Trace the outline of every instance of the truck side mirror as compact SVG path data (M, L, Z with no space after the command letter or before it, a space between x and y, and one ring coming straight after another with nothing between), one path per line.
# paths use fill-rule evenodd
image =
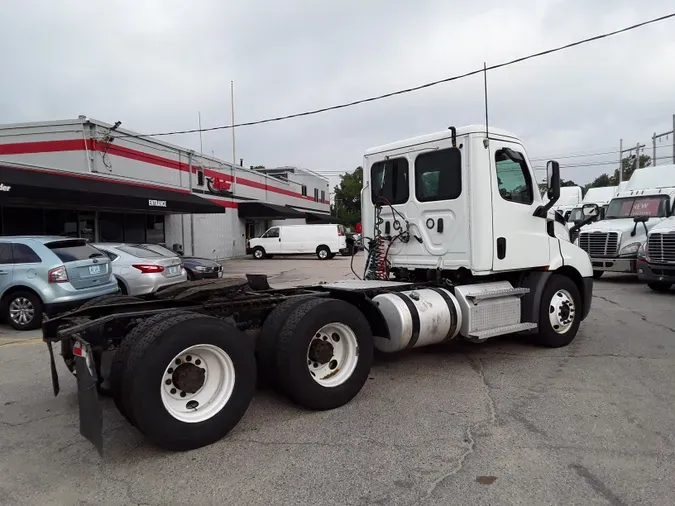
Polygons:
M546 219L549 210L556 203L560 196L560 170L559 163L555 161L549 161L546 166L547 174L547 193L548 201L545 205L537 207L533 215L539 217Z
M595 217L599 215L600 214L600 210L597 204L584 204L582 207L582 212L584 216L584 218L589 217Z
M547 195L550 201L557 201L560 196L560 169L558 161L548 161L546 166L547 176L547 185L548 191Z
M636 235L636 231L639 223L642 223L645 231L645 235L649 233L648 227L647 229L646 223L649 219L649 216L636 216L638 217L634 217L634 222L635 224L633 229L631 233L631 237Z

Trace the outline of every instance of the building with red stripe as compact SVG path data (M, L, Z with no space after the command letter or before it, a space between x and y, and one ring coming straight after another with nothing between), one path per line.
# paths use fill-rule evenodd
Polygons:
M152 138L144 138L139 134L82 116L74 120L16 124L0 126L0 235L53 234L85 237L95 241L152 242L182 246L186 254L220 258L229 258L245 254L247 238L261 235L268 227L282 223L318 223L331 221L328 180L316 173L291 167L260 170L252 170Z

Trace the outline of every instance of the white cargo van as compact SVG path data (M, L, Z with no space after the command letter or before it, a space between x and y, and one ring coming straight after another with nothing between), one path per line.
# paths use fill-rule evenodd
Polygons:
M278 226L270 228L259 238L250 239L248 249L255 259L270 258L274 255L316 254L320 260L330 259L342 251L346 250L346 237L338 224L318 224L316 225L300 225Z

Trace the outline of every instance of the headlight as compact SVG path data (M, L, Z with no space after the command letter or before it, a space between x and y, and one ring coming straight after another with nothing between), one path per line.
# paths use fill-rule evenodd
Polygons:
M194 269L197 271L202 272L206 271L207 269L206 267L201 265L196 265Z
M645 242L641 244L640 245L637 251L637 257L640 259L646 260L647 256L647 243Z
M642 244L643 243L637 242L635 242L627 245L620 250L619 255L631 255L636 253Z

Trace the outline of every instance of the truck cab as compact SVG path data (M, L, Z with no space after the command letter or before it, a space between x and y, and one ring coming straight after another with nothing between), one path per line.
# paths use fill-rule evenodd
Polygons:
M673 203L675 199L675 165L664 165L636 170L623 191L619 191L609 204L604 220L587 225L580 232L576 243L590 255L595 279L601 277L604 271L637 274L637 255L639 247L646 241L648 232L659 223L672 215Z
M583 251L566 241L558 239L554 231L554 213L543 212L544 202L538 190L533 170L525 149L518 137L506 131L490 128L487 139L484 126L476 125L457 129L454 142L450 130L370 149L364 158L364 187L362 193L362 218L365 238L380 233L393 238L387 255L392 269L438 269L450 271L465 270L476 276L535 269L552 269L571 264L582 277L591 275L590 265ZM376 219L375 213L378 201L382 204ZM410 237L407 241L404 232L407 225Z
M609 207L609 203L616 194L618 186L603 187L589 188L580 205L574 207L566 218L569 230L575 225L581 224L585 219L583 206L587 204L594 204L598 206L598 213L593 221L599 221L603 220ZM575 240L578 236L578 232L570 239Z
M637 255L637 271L639 280L646 282L651 289L658 292L668 292L675 282L675 216L671 216L652 227L647 236L647 240L639 247Z
M367 279L389 279L390 272L396 280L444 279L454 284L470 286L456 289L462 299L476 301L467 306L472 311L486 311L480 325L469 317L463 322L462 335L479 341L489 336L532 329L530 322L539 323L539 331L563 332L562 327L549 318L549 313L566 314L557 300L546 300L550 293L568 294L578 312L578 320L585 318L590 308L592 288L592 268L587 254L569 241L562 216L552 211L560 192L559 166L555 161L547 164L548 193L546 203L541 197L525 147L517 136L504 130L490 128L488 135L483 125L473 125L397 142L368 150L364 158L364 186L362 192L363 237L382 238L369 244L365 275ZM568 285L571 280L575 288L555 290L556 286ZM513 319L502 317L515 312L521 313ZM516 302L517 295L528 292L524 297Z

